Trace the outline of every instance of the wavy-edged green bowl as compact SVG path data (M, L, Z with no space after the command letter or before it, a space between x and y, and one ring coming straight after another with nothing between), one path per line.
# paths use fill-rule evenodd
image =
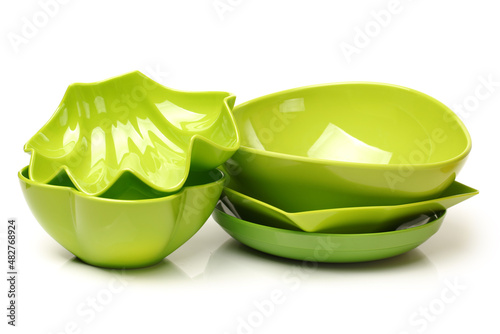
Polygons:
M28 167L24 167L18 174L24 196L33 214L45 231L66 249L85 262L96 266L114 268L132 268L148 266L159 262L193 236L205 222L212 212L220 196L225 178L224 174L217 169L207 172L191 172L184 187L175 194L161 193L146 185L131 173L126 173L101 197L90 196L76 190L68 177L57 178L58 185L39 183L29 179Z
M439 230L445 216L445 211L438 213L435 219L421 226L389 232L354 234L344 234L312 233L275 228L244 220L234 217L235 213L219 203L213 214L215 221L233 238L250 247L266 253L282 257L310 262L330 262L337 263L360 262L376 260L387 258L402 254L419 246Z
M468 132L461 120L446 106L430 96L408 88L387 84L363 82L348 82L302 87L263 96L236 106L233 111L241 139L241 148L225 165L231 177L232 188L289 210L297 206L338 208L358 206L403 204L428 199L440 194L451 184L462 167L471 148L471 140Z
M228 159L239 148L239 138L231 111L236 97L227 92L184 92L167 88L137 71L95 83L77 83L70 85L54 115L26 144L24 150L31 153L29 176L31 180L40 183L48 183L62 173L66 173L79 190L89 195L100 195L106 192L124 172L130 172L151 187L163 192L172 192L181 189L189 174L190 169L201 171L214 169Z
M312 210L302 211L298 209L288 212L277 207L228 188L224 188L223 192L238 211L250 220L274 227L311 232L338 233L361 233L380 232L393 230L400 224L420 215L443 211L478 194L477 190L455 181L441 195L429 200L396 205L337 208L330 208L326 207L319 210Z

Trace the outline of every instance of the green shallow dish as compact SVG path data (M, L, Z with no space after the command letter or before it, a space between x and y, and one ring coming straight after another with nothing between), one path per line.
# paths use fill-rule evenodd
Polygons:
M311 233L299 231L293 231L266 226L239 219L231 215L233 213L219 204L213 214L214 218L227 233L240 242L250 247L269 254L297 260L316 262L336 262L340 263L372 261L391 257L402 254L419 246L437 232L443 221L446 212L439 213L436 219L421 226L396 231L376 233L356 234L339 234Z
M408 88L387 84L363 82L350 82L328 84L297 88L260 97L236 106L233 111L241 139L241 148L225 164L231 178L231 188L267 202L272 203L287 211L297 210L302 211L325 207L334 208L379 205L394 205L429 199L438 195L452 184L465 162L471 148L471 139L463 123L449 108L430 96Z
M224 174L218 170L207 172L191 172L184 187L179 192L172 194L161 193L147 186L131 173L126 173L101 197L89 196L76 190L67 176L57 178L58 185L37 183L29 179L28 166L18 174L24 196L33 214L45 231L66 249L85 262L96 266L114 268L132 268L148 266L159 262L193 236L205 222L212 212L220 196L225 178Z
M455 181L438 197L429 200L405 204L386 206L374 206L339 208L325 208L321 210L300 211L288 212L277 207L228 188L223 191L230 201L242 215L252 221L257 221L261 224L281 228L311 232L342 233L361 233L380 232L393 230L402 222L409 220L422 214L428 214L445 210L478 194L477 190Z
M151 187L163 192L172 192L181 189L189 174L190 169L201 171L212 170L228 159L239 148L239 138L231 111L236 97L227 92L185 92L166 88L139 72L133 72L96 83L76 83L69 86L59 106L50 120L26 143L24 150L31 153L30 179L39 183L48 183L61 173L66 173L78 190L91 195L100 195L107 191L124 172L130 172Z

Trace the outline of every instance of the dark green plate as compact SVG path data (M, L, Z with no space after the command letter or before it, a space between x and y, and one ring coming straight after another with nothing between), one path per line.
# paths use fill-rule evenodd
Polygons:
M299 260L315 262L359 262L383 259L402 254L419 246L437 232L443 221L446 211L439 212L427 223L420 226L394 231L374 233L348 234L337 234L302 232L276 228L245 221L236 217L237 214L220 201L213 214L214 218L227 233L240 242L250 247L269 254Z

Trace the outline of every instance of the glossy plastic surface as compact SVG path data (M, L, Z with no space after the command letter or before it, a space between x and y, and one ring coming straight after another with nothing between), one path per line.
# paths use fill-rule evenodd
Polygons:
M61 172L65 172L80 191L93 195L101 195L127 170L151 187L164 192L178 191L187 179L190 169L207 171L217 167L229 158L239 148L239 139L231 111L236 97L226 92L185 92L169 89L138 72L133 72L97 83L78 83L70 85L61 103L50 120L25 146L25 151L31 152L30 179L39 183L48 183Z
M28 176L28 166L18 173L24 196L33 214L43 228L61 245L80 259L92 265L115 268L131 268L148 266L160 261L194 235L209 217L221 193L225 177L218 169L207 172L192 172L182 190L174 194L163 194L149 187L129 172L121 178L101 197L89 196L78 191L72 186L68 177L56 178L59 185L41 184L30 180Z
M311 233L299 231L293 231L271 227L246 221L235 217L233 212L223 207L219 204L214 212L213 217L230 236L248 246L263 252L282 257L311 262L361 262L382 259L402 254L420 245L438 231L444 219L445 212L441 212L438 218L422 226L396 231L376 233L356 234L343 234Z
M442 195L430 200L390 206L373 206L340 208L305 211L288 212L233 190L225 188L223 192L238 211L251 221L255 221L270 226L312 232L343 233L364 233L389 231L394 229L403 222L420 215L443 211L469 198L478 194L477 190L455 181L452 185L445 190Z
M411 89L387 84L355 82L328 84L299 88L264 96L236 106L233 111L241 139L241 148L225 165L231 177L231 188L290 210L301 205L309 207L318 206L339 207L401 204L431 198L438 195L452 183L463 165L471 147L470 137L464 125L452 111L440 102L424 94Z

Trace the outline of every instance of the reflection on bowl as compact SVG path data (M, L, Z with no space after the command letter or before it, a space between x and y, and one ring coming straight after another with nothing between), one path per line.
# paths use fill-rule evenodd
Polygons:
M132 174L126 173L101 197L90 196L76 190L67 176L56 178L58 184L40 184L29 179L28 167L24 167L18 174L24 196L33 214L43 228L60 244L83 261L96 266L115 268L131 268L148 266L157 263L179 247L196 233L209 217L221 193L225 177L221 171L215 170L208 172L191 172L185 186L178 192L172 194L162 193L149 187Z
M48 183L61 172L65 172L80 191L92 195L102 195L125 172L130 172L149 186L165 193L180 190L187 178L190 170L207 171L214 169L228 159L239 148L239 138L231 111L236 97L226 92L183 92L166 88L139 72L133 72L96 83L77 83L69 86L61 103L52 117L25 145L25 151L31 152L30 179L39 183Z
M374 205L393 205L428 199L439 194L451 185L462 166L471 148L470 137L464 125L452 111L440 102L422 93L406 88L387 84L371 83L336 83L298 88L261 97L236 106L233 112L241 137L241 148L225 165L231 177L231 188L287 209L303 206L313 209L327 206L333 208Z

